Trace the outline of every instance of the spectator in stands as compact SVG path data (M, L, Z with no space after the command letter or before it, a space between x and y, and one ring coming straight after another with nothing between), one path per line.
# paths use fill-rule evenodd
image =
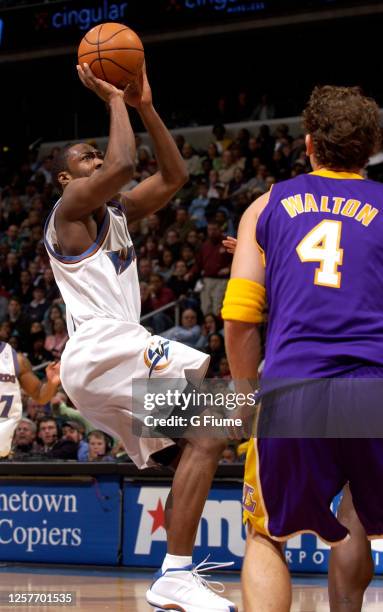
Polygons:
M207 197L210 199L219 197L218 192L216 188L217 183L219 182L219 172L215 170L211 170L209 174L209 178L208 187Z
M222 454L222 456L219 462L219 464L232 464L237 463L238 460L235 446L231 445L228 445L224 450Z
M167 285L172 291L176 298L185 297L187 296L189 292L193 289L194 283L188 276L188 269L184 260L178 260L175 265L174 271L167 283Z
M20 300L23 306L30 304L33 298L33 286L31 276L29 270L21 270L19 277L19 281L15 288L15 294Z
M113 442L111 438L106 434L99 430L93 430L88 436L88 442L89 448L87 461L106 461L111 462L115 460L115 459L111 453Z
M84 429L79 421L66 421L63 423L62 430L63 432L62 439L70 440L78 445L77 452L77 461L87 461L88 457L89 450L89 446L88 442L84 440Z
M217 333L211 333L208 338L208 345L206 351L210 356L210 360L208 372L208 376L212 377L219 375L219 366L221 359L225 356L224 341L222 335Z
M36 447L36 454L42 455L47 458L56 459L77 460L78 443L71 440L60 437L58 426L54 418L47 416L40 420L37 431L38 444Z
M203 288L201 292L201 309L204 314L211 312L219 316L222 305L223 298L229 276L231 260L231 255L228 254L222 244L223 236L219 224L215 222L209 222L207 232L208 238L203 244L197 256L197 260L195 268L196 273L203 276Z
M226 356L222 356L219 362L218 372L217 376L222 379L225 380L229 380L231 379L231 375L228 360Z
M217 147L220 154L222 154L230 145L232 141L227 135L225 126L222 124L215 124L212 130L212 132L215 138L215 143Z
M199 175L199 180L203 179L207 182L208 182L209 176L210 171L213 169L213 166L210 159L206 157L205 157L201 159L201 163L202 171L200 177Z
M187 235L190 230L195 229L195 225L188 212L187 208L184 206L179 206L176 211L176 218L174 224L170 225L169 230L175 230L178 234L182 243L185 240Z
M10 210L7 221L9 225L9 228L14 227L18 229L26 217L26 212L24 208L23 209L23 204L20 197L14 197L11 201ZM17 230L16 239L19 232ZM13 250L18 250L18 247Z
M219 121L223 123L230 121L232 114L230 110L229 100L228 100L227 96L223 95L217 99L216 107L213 111L213 115L214 121L218 122Z
M248 121L251 115L252 107L250 100L249 95L246 89L241 89L238 94L234 108L233 119L235 122Z
M187 241L183 244L188 246L192 249L193 253L197 251L200 247L202 243L201 242L200 235L204 235L200 233L197 233L197 230L190 230L187 235L186 240Z
M206 182L200 182L198 186L198 193L197 197L193 199L189 208L189 212L190 218L193 223L198 230L205 229L207 226L207 222L205 214L206 213L206 209L209 204L208 190L208 186ZM187 236L189 235L191 230L187 231Z
M154 213L154 214L149 215L147 219L146 220L146 225L147 229L146 236L158 239L158 238L160 234L161 227L160 226L160 219L158 215Z
M234 142L230 147L230 149L232 156L233 163L235 167L235 168L239 168L244 171L246 161L246 157L243 154L241 146L237 143Z
M153 307L156 309L160 308L171 302L175 300L175 296L172 290L167 286L165 286L164 281L161 275L157 274L152 274L150 278L149 288Z
M116 441L111 452L111 454L115 459L115 460L119 462L123 462L132 463L132 461L126 452L125 448L120 440Z
M57 422L62 423L69 421L74 421L80 425L83 432L88 433L94 428L90 422L85 419L77 409L67 405L68 399L65 393L59 390L51 400L51 416L53 416Z
M212 169L218 171L221 169L222 165L222 159L220 153L219 153L217 144L213 142L212 142L208 145L207 152L208 158L211 162L212 165Z
M64 314L65 310L55 303L50 306L47 310L44 315L43 324L44 329L47 334L53 333L53 325L54 321L58 318L64 318Z
M187 273L185 276L185 280L195 280L196 274L196 268L195 270L196 260L195 251L189 243L185 243L181 248L180 259L185 262L187 269Z
M152 236L148 236L145 241L143 246L141 246L140 255L145 257L151 261L153 267L157 261L158 263L159 255L158 244L158 240Z
M10 297L8 305L8 314L5 320L10 323L11 327L11 332L17 332L22 338L26 338L28 334L29 330L30 322L29 318L23 314L21 304L19 299L15 297Z
M36 423L27 418L22 418L19 422L15 430L11 452L11 458L14 460L22 460L29 456L33 452L37 429Z
M163 336L169 339L178 341L192 347L196 347L200 334L201 329L197 322L197 312L189 307L182 312L181 319L181 325L175 326L163 333Z
M44 317L45 313L49 306L49 305L46 299L46 294L44 286L40 284L33 288L33 299L29 305L27 309L26 313L30 321L42 321Z
M174 271L174 259L172 251L168 248L163 248L162 252L160 253L158 262L153 266L153 272L156 274L160 274L166 284L169 279Z
M220 327L217 316L210 312L205 314L201 328L201 334L199 340L197 344L197 348L204 350L208 347L208 340L209 336L213 333L220 333L223 337L223 329Z
M242 151L246 154L248 153L248 145L250 137L250 133L248 129L246 128L241 128L238 132L234 142L240 146Z
M174 140L175 138L175 142L179 151L182 152L182 149L185 143L185 139L183 135L181 134L176 134Z
M218 174L219 174L219 182L225 183L225 185L229 183L234 177L234 173L236 166L234 162L233 155L230 149L228 149L223 152L222 157L222 165L221 169Z
M201 160L194 150L190 143L185 142L182 148L182 153L189 176L193 178L201 174Z
M214 219L219 226L223 235L233 235L235 232L234 226L228 209L224 206L219 206L215 214Z
M257 141L259 145L259 151L260 157L263 163L269 164L272 158L272 155L274 151L274 146L275 140L270 132L270 127L264 123L259 129L259 133L257 137Z
M265 92L261 97L259 102L254 109L250 116L251 120L255 120L264 121L275 118L275 108L273 104L269 99L269 95Z
M65 322L63 318L56 318L53 323L53 333L47 336L45 342L44 347L47 351L51 352L53 356L56 360L60 359L62 353L69 338Z
M51 269L50 264L44 271L42 279L41 278L40 283L44 286L46 298L49 304L50 304L55 300L59 298L60 296L59 290L55 281L52 269Z
M45 338L46 340L46 335L44 331L39 331L31 334L30 333L29 340L30 347L28 351L28 358L32 366L41 366L47 362L54 361L54 357L52 353L44 348ZM43 370L42 368L37 371L37 375L39 378L43 376Z
M0 323L6 319L8 311L8 302L9 302L8 298L9 294L3 288L2 290L0 285Z
M44 417L47 416L47 412L46 405L39 404L34 398L28 397L26 402L25 417L31 421L35 423L39 421Z
M5 265L1 273L3 286L9 291L13 290L17 283L19 276L20 272L19 261L17 254L12 251L7 253Z
M152 263L148 258L144 257L143 257L139 259L138 266L138 275L140 280L145 282L149 282L151 274L153 273Z
M175 229L168 229L165 235L164 247L168 248L172 252L174 260L179 259L181 246L181 242L179 234Z
M19 235L19 228L16 224L8 225L9 220L6 221L8 226L5 234L1 240L1 244L7 247L11 253L17 253L20 248L21 239ZM7 260L7 267L12 268L17 266L18 262L17 257L12 257Z
M141 316L151 313L154 309L151 297L151 293L150 291L149 284L143 281L140 281L140 286L141 308Z
M244 170L238 167L234 171L233 177L230 181L225 188L225 198L229 198L232 194L240 189L244 185L246 181L245 182Z
M37 180L41 174L44 178L44 183L52 183L52 172L51 174L53 160L51 155L47 155L49 156L44 157L40 166L37 171L35 175L32 176L32 180Z

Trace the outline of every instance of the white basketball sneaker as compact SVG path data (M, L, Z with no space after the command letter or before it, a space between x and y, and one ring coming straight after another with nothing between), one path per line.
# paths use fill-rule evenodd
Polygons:
M230 566L233 562L223 563L214 563L205 560L197 565L189 565L182 568L168 569L162 574L161 568L155 575L153 583L146 594L147 602L159 611L163 610L181 612L205 612L209 611L222 612L237 612L237 607L233 602L217 594L224 592L224 587L221 582L207 581L208 575L203 572Z

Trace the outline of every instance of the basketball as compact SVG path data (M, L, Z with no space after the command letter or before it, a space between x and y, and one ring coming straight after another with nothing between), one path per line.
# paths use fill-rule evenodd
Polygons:
M81 41L78 50L78 61L80 65L87 63L96 77L104 80L123 90L129 81L133 80L140 71L144 60L144 50L141 40L134 31L125 25L113 22L98 25L87 32Z

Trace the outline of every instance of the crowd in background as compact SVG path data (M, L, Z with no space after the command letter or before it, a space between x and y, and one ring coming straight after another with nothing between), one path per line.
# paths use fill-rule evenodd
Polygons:
M168 206L141 222L131 223L129 227L137 255L143 317L145 326L153 332L204 351L211 356L208 377L230 379L230 373L224 346L223 326L220 311L229 274L232 256L222 245L222 239L228 235L235 236L240 217L251 202L269 189L273 183L309 171L303 136L292 138L286 125L279 125L272 134L266 123L255 134L241 128L232 140L228 137L223 124L216 124L212 130L210 143L206 150L195 149L181 136L177 136L177 144L185 161L190 178ZM52 179L52 161L58 150L53 148L51 154L41 159L31 153L16 167L9 167L0 177L0 340L8 342L27 356L38 376L44 378L44 364L53 360L59 360L68 338L64 305L52 273L43 241L44 222L59 196ZM92 428L71 405L64 393L58 393L48 406L40 408L30 399L24 398L24 419L17 428L12 454L14 458L46 457L55 459L94 460L128 460L120 444L112 441L103 432L91 432ZM137 137L137 160L135 176L125 189L130 189L157 170L152 150ZM223 462L236 461L235 449L229 447ZM150 314L168 304L174 304L170 308ZM175 318L176 311L180 312L179 322Z

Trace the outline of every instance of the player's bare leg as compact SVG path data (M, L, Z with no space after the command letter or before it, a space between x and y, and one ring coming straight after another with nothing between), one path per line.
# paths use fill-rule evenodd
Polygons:
M179 611L202 612L210 610L225 612L232 612L237 609L232 602L220 596L208 587L208 583L204 578L211 570L223 565L208 561L196 566L192 565L192 555L197 529L216 469L219 459L226 444L225 439L200 438L196 437L186 441L176 471L166 506L166 525L168 545L168 551L162 567L146 595L147 601L159 609L174 609Z
M186 443L175 473L171 491L167 503L166 523L168 547L168 553L172 555L191 555L193 550L195 537L200 519L216 470L218 462L227 443L223 438L219 440L194 438Z
M290 576L285 559L283 549L283 544L249 530L246 546L246 551L242 574L242 592L245 612L289 612L292 600L292 593Z
M370 543L367 539L365 530L360 522L353 505L350 489L347 484L338 512L338 519L350 532L350 538L338 546L332 548L330 556L329 571L329 595L331 612L361 612L364 593L373 577L374 569Z

